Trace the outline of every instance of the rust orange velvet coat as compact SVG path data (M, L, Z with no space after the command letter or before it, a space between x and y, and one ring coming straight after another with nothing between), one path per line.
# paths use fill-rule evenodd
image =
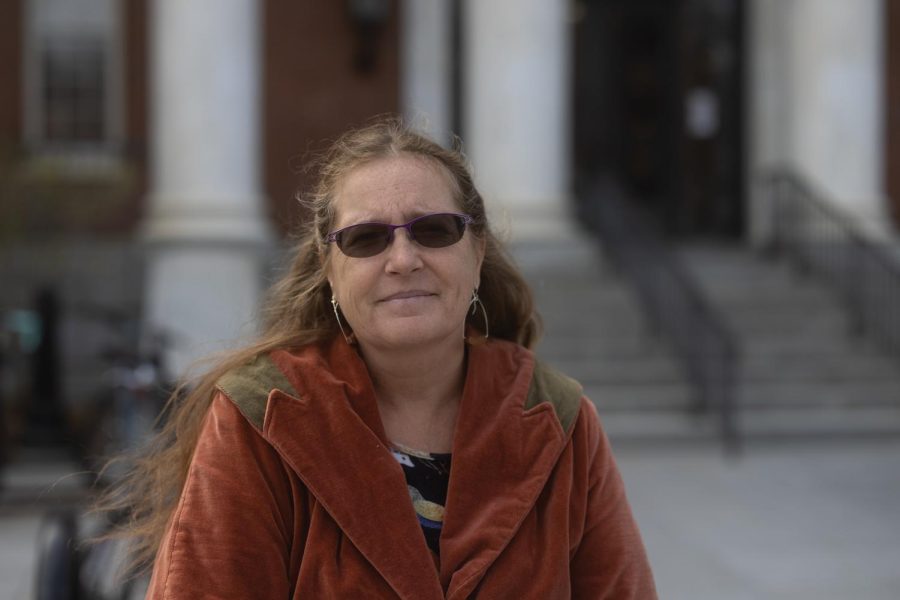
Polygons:
M389 451L367 369L355 350L340 339L294 352L278 351L224 377L203 426L183 492L158 553L148 597L155 599L240 598L401 598L411 600L521 598L549 599L580 598L648 599L656 597L648 561L613 458L594 409L575 382L538 363L527 349L500 340L468 347L467 374L453 441L453 458L438 561L430 553L416 517L401 468Z

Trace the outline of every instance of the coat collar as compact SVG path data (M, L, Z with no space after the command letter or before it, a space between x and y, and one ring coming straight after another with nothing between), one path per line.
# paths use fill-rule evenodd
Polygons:
M509 342L495 341L469 347L466 379L453 440L453 460L442 534L440 573L436 572L409 497L402 469L390 453L376 403L374 389L362 358L339 337L332 342L294 352L278 351L270 356L294 389L270 392L262 433L280 453L355 546L403 599L462 598L469 594L515 533L540 493L568 438L549 403L526 405L535 364L532 353Z

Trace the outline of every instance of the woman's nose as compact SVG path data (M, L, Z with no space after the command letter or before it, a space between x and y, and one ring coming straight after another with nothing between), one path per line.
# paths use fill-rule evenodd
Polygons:
M393 238L387 250L388 254L388 259L386 265L387 271L402 273L415 270L420 267L422 263L420 254L421 248L411 237L408 231L401 229L394 230Z

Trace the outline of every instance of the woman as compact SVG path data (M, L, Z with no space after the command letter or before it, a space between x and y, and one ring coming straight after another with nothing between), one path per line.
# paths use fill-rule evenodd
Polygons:
M470 598L655 598L652 575L613 460L594 409L573 381L538 363L530 351L539 331L530 291L491 233L482 202L460 153L444 149L392 120L344 135L324 158L319 186L312 198L312 226L299 245L291 271L275 286L261 342L230 357L203 379L175 410L153 453L126 483L136 507L132 529L141 543L138 559L156 555L148 598Z

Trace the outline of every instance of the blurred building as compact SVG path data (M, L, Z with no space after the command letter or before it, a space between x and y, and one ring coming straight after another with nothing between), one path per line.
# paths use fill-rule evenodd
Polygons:
M295 196L310 184L303 166L335 135L378 114L402 112L444 141L461 134L482 188L495 207L497 222L515 238L562 237L578 227L576 218L596 177L611 178L675 236L720 236L764 247L772 235L772 212L756 183L765 168L789 165L879 236L893 236L900 221L900 174L887 167L900 161L899 10L896 0L394 0L300 1L216 0L8 0L0 5L0 273L0 310L28 307L37 289L54 287L66 312L61 331L67 400L75 403L95 390L106 349L132 341L139 326L168 332L172 365L178 372L201 351L253 329L254 311L281 240L305 215Z
M39 289L55 289L64 313L59 332L64 366L63 400L76 408L96 395L115 356L136 349L141 329L162 331L169 336L170 367L179 370L209 346L199 343L233 338L241 325L251 320L267 266L272 263L281 237L303 216L294 194L308 185L302 166L331 137L375 115L399 110L399 11L388 4L375 15L346 3L162 2L139 0L16 0L0 5L0 279L0 310L29 309ZM7 406L29 397L31 383L24 377L7 386Z

